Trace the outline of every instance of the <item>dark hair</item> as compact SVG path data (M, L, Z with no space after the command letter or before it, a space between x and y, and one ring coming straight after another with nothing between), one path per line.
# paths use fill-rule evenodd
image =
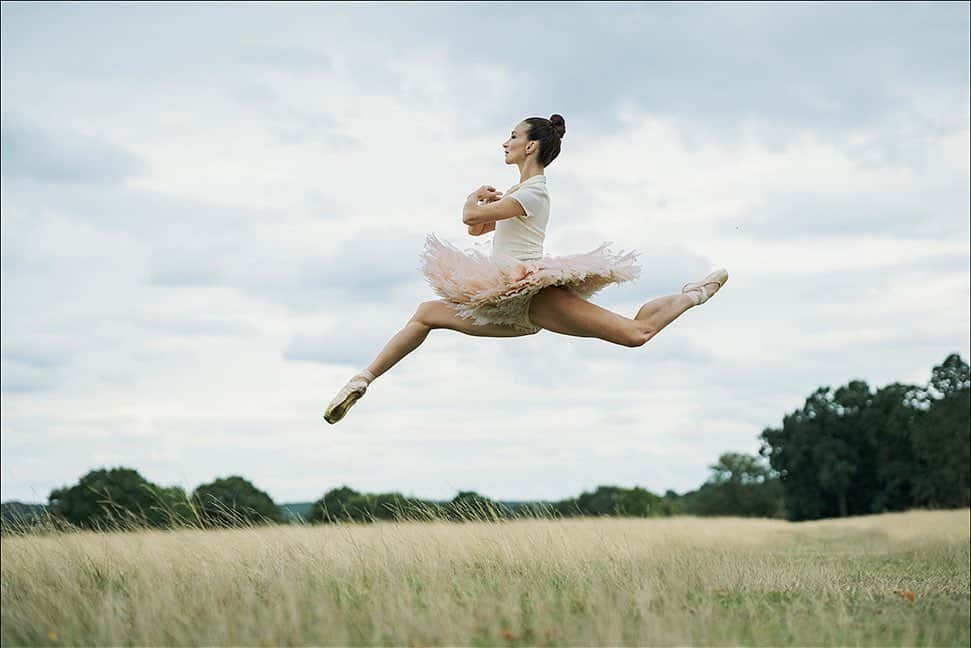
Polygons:
M549 119L538 117L532 117L524 120L529 126L527 134L527 140L539 141L540 145L539 162L544 167L548 166L560 153L561 140L566 132L564 118L558 114L553 114Z

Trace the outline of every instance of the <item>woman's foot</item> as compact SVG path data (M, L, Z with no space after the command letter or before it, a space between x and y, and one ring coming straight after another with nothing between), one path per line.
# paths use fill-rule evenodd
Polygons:
M682 289L682 293L690 295L694 300L696 306L704 303L709 299L728 281L728 271L722 268L714 271L708 275L702 280L685 284Z
M324 415L324 420L329 423L334 424L342 419L350 408L362 397L375 377L371 372L365 370L351 378L348 382L338 393L328 406Z

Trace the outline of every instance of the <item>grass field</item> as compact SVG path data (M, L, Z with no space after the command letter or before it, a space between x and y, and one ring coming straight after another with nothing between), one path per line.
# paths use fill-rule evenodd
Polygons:
M721 518L515 520L507 522L346 524L326 526L288 526L217 530L142 531L134 533L63 533L2 538L2 645L554 645L969 645L969 510L932 512L923 511L796 524L781 521Z

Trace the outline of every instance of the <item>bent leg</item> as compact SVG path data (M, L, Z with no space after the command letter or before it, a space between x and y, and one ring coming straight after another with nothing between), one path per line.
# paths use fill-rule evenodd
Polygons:
M597 305L577 295L563 286L549 286L536 293L530 302L529 319L536 325L554 332L579 337L594 337L619 345L631 347L640 346L649 339L646 326L643 322L625 317Z
M516 337L530 334L513 327L495 324L477 325L470 320L458 317L456 311L445 305L444 300L422 302L409 321L387 344L367 368L376 378L387 371L422 343L432 329L440 328L453 330L474 336L495 337Z
M634 319L644 322L652 337L682 314L695 305L694 300L689 294L676 294L655 299L641 306Z
M634 319L625 317L590 302L562 286L550 286L539 291L533 298L530 305L529 317L536 325L553 332L580 337L595 337L615 344L637 348L647 342L664 327L694 304L690 295L673 295L657 299L645 305Z

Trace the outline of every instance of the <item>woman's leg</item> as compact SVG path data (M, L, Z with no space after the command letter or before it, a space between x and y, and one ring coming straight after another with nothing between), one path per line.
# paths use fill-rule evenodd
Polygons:
M529 318L536 325L553 332L580 337L594 337L623 346L636 347L643 345L667 325L695 304L694 298L687 294L670 295L656 299L642 306L633 319L622 316L592 303L561 286L550 286L538 292L531 300Z
M530 302L529 318L536 326L559 333L583 337L595 337L626 346L635 347L643 345L662 329L694 305L694 299L688 294L670 295L653 300L643 305L632 320L601 307L578 296L561 286L551 286L539 291ZM375 377L382 375L422 343L432 329L441 328L453 330L474 336L497 337L517 337L530 334L510 326L494 324L476 325L471 320L460 317L441 300L422 302L404 327L394 335L367 368Z
M376 377L384 373L421 344L432 329L441 328L458 331L469 335L489 337L516 337L530 334L513 327L495 324L477 325L468 319L460 318L454 310L445 305L444 300L436 300L421 303L412 317L400 331L390 339L367 369Z
M634 319L645 323L647 330L651 332L651 338L686 311L695 305L693 297L687 294L674 294L652 300L640 307Z

